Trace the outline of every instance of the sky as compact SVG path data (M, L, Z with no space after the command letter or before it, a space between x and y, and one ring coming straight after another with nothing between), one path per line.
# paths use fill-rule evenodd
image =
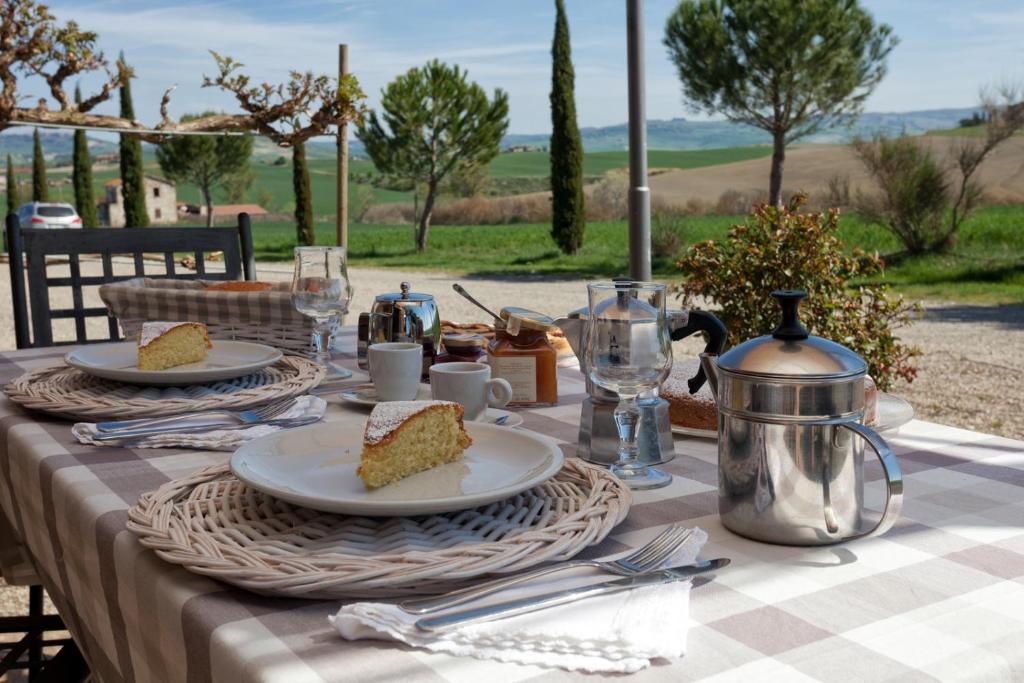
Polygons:
M166 87L177 84L170 106L172 116L209 109L237 112L229 95L200 87L203 75L216 71L208 48L234 57L256 81L282 82L291 69L337 75L338 42L350 45L350 68L359 78L371 107L377 106L381 89L394 77L435 57L461 66L489 92L499 87L509 92L511 133L544 133L549 131L550 49L554 17L553 0L157 0L59 0L48 4L60 20L76 20L81 27L99 32L99 44L112 60L121 49L138 74L132 86L137 119L156 124L160 98ZM889 74L868 100L867 110L891 112L975 106L982 85L1024 79L1024 2L1013 0L861 0L878 21L890 24L901 42L889 57ZM575 66L578 119L581 126L605 126L627 121L625 11L623 0L566 0ZM665 21L675 5L675 0L646 0L647 118L704 118L684 108L677 76L661 42ZM95 111L116 113L116 97ZM86 94L97 81L87 78L81 81ZM26 93L43 94L37 82Z

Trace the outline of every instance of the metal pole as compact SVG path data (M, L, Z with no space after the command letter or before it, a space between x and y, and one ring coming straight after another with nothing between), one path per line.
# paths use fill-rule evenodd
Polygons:
M348 247L348 178L349 174L347 128L347 123L343 122L338 126L337 145L336 192L336 236L337 246ZM339 44L339 81L348 74L348 44Z
M627 12L628 93L629 109L629 154L630 168L629 211L629 251L630 277L636 280L647 281L651 279L650 237L650 193L647 183L647 153L644 74L645 65L644 50L643 0L626 0Z

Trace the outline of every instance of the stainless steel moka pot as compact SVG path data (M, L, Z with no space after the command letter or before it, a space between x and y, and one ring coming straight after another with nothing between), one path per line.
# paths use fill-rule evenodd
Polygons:
M772 292L782 309L782 323L771 333L736 346L723 355L701 354L701 362L718 403L719 511L723 525L738 534L755 540L788 545L822 545L885 532L893 525L901 510L903 485L899 465L886 443L875 431L863 425L866 364L856 353L834 342L810 334L799 322L798 307L805 292L787 290ZM885 474L886 500L880 520L873 526L864 522L864 446L876 453Z
M582 405L577 454L581 459L607 467L618 460L619 436L613 413L619 401L618 394L595 385L591 380L587 367L585 350L586 344L588 309L582 308L554 322L561 329L576 355L586 380L587 397ZM649 466L671 461L675 456L667 401L659 397L656 391L639 396L637 402L641 415L637 433L638 459ZM672 341L676 341L701 331L706 332L708 336L705 352L717 354L723 347L726 337L725 327L716 317L707 312L695 310L669 310L667 316ZM691 394L697 392L705 381L705 373L702 367L688 383Z
M429 367L434 363L441 339L440 317L433 295L410 292L410 282L401 282L400 292L377 295L370 312L359 313L357 339L357 360L360 368L368 370L368 347L374 344L385 342L409 342L423 344L423 378L428 377Z

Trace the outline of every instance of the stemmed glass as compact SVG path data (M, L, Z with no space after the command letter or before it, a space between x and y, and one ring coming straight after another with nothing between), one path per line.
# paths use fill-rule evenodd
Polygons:
M586 358L591 380L598 386L618 394L619 400L614 415L620 438L618 462L609 469L632 489L651 489L668 485L672 479L671 475L638 462L637 433L640 414L637 404L637 396L658 386L669 374L672 364L671 338L666 316L667 286L658 283L624 281L588 284L589 311Z
M315 324L312 334L312 343L315 359L328 370L329 376L340 379L353 376L351 372L330 363L331 328L347 311L352 295L352 290L347 274L346 249L342 247L313 247L296 247L294 251L294 271L291 290L293 304L298 312L313 319Z

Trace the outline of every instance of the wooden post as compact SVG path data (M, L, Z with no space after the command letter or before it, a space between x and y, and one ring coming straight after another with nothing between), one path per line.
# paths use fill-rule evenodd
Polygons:
M336 234L337 246L348 247L348 146L347 133L347 123L341 123L338 127L337 141L336 198ZM348 74L348 44L339 44L339 81Z

